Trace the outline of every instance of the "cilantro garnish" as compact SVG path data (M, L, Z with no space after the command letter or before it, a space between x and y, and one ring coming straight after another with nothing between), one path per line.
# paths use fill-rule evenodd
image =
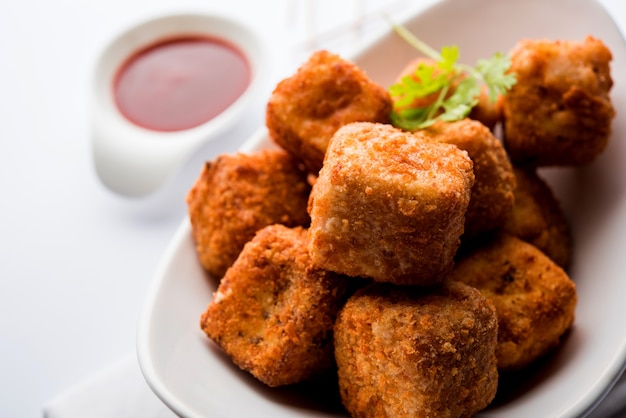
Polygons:
M480 59L474 68L458 62L459 54L458 46L444 46L439 52L417 38L403 26L392 23L393 30L412 46L432 60L433 64L421 62L414 73L406 76L388 89L395 104L391 116L392 123L398 127L409 130L421 129L430 126L436 121L454 121L466 117L477 103L482 87L486 87L489 99L494 103L500 94L505 94L516 82L515 74L507 73L510 66L510 57L497 52L489 59ZM435 100L427 100L423 108L412 105L418 100L433 95Z

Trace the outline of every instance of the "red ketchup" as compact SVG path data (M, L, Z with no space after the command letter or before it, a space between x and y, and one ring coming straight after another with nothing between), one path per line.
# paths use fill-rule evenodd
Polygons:
M121 113L129 120L139 126L156 131L179 131L197 126L215 117L227 108L246 90L251 78L251 71L247 60L240 51L226 42L216 38L200 37L184 37L161 42L144 49L133 55L122 65L114 81L114 99Z

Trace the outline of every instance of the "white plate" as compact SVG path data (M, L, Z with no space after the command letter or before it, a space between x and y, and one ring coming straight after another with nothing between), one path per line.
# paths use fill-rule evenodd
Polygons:
M626 148L623 138L626 133L626 48L619 32L600 4L587 0L477 0L447 1L437 4L404 22L407 27L434 47L453 44L460 45L462 61L473 64L476 58L489 56L496 51L507 52L519 38L583 39L588 33L600 38L611 48L614 55L612 70L615 83L611 96L618 113L613 125L613 137L606 152L589 167L573 170L552 170L548 175L573 225L576 245L571 275L578 287L579 301L575 326L562 347L532 372L515 380L516 388L481 413L479 417L582 417L593 408L619 376L626 358L626 329L622 322L626 316L626 258L622 250L626 233ZM299 388L268 389L237 368L204 336L199 327L199 317L206 307L217 284L215 280L205 274L197 260L188 222L184 221L167 252L157 272L142 313L138 333L138 351L140 364L146 379L155 392L172 410L184 417L311 417L346 416L337 405L319 402L320 395L309 387ZM354 61L368 72L375 81L387 86L415 52L393 35L387 35L354 57ZM247 151L268 146L265 130L261 130L246 146Z

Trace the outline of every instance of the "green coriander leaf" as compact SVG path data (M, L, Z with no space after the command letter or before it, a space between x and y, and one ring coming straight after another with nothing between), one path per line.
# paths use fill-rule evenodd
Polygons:
M506 93L516 82L516 75L511 73L506 74L511 64L510 59L511 58L500 53L495 53L490 60L478 60L476 67L476 71L481 74L483 79L489 90L489 97L492 102L496 100L498 95Z
M391 117L394 125L403 129L411 130L420 129L429 126L437 120L454 121L467 117L476 104L483 88L487 91L490 101L495 102L499 95L505 94L516 82L515 74L508 73L511 64L509 57L498 52L489 59L480 59L474 68L458 62L460 52L458 46L445 46L438 52L420 40L402 26L392 23L393 30L408 43L432 60L433 64L421 63L412 74L403 78L400 82L389 87L389 92L394 102L394 106Z
M437 62L439 68L447 72L453 72L457 61L459 56L459 48L456 46L444 46L441 51L441 56L442 60Z
M393 125L398 126L406 126L405 130L406 129L414 130L423 128L422 124L427 118L429 113L430 107L422 107L420 108L413 108L400 111L392 111L391 116L391 121Z
M413 75L409 75L402 78L400 82L391 86L389 89L390 96L394 97L394 108L401 109L405 107L410 106L418 99L427 97L439 91L448 84L448 76L440 72L437 74L434 67L428 65L420 64Z
M474 78L463 78L456 87L452 95L451 95L442 103L443 113L437 117L438 120L447 121L454 121L462 119L468 116L471 110L478 102L478 96L480 93L480 85Z

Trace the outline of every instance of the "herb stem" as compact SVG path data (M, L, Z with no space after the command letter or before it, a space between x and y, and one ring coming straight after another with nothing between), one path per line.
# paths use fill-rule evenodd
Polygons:
M455 64L461 72L462 73L467 73L471 75L474 78L478 80L482 83L486 83L485 79L482 74L473 67L470 66L465 64L459 63Z
M442 56L434 49L416 37L409 31L405 27L395 23L388 17L387 18L394 31L408 43L428 57L438 62L442 60Z
M449 85L444 85L446 86L442 87L439 93L435 102L432 106L429 112L428 116L426 120L428 121L433 120L436 114L436 113L441 107L448 93L449 89Z

